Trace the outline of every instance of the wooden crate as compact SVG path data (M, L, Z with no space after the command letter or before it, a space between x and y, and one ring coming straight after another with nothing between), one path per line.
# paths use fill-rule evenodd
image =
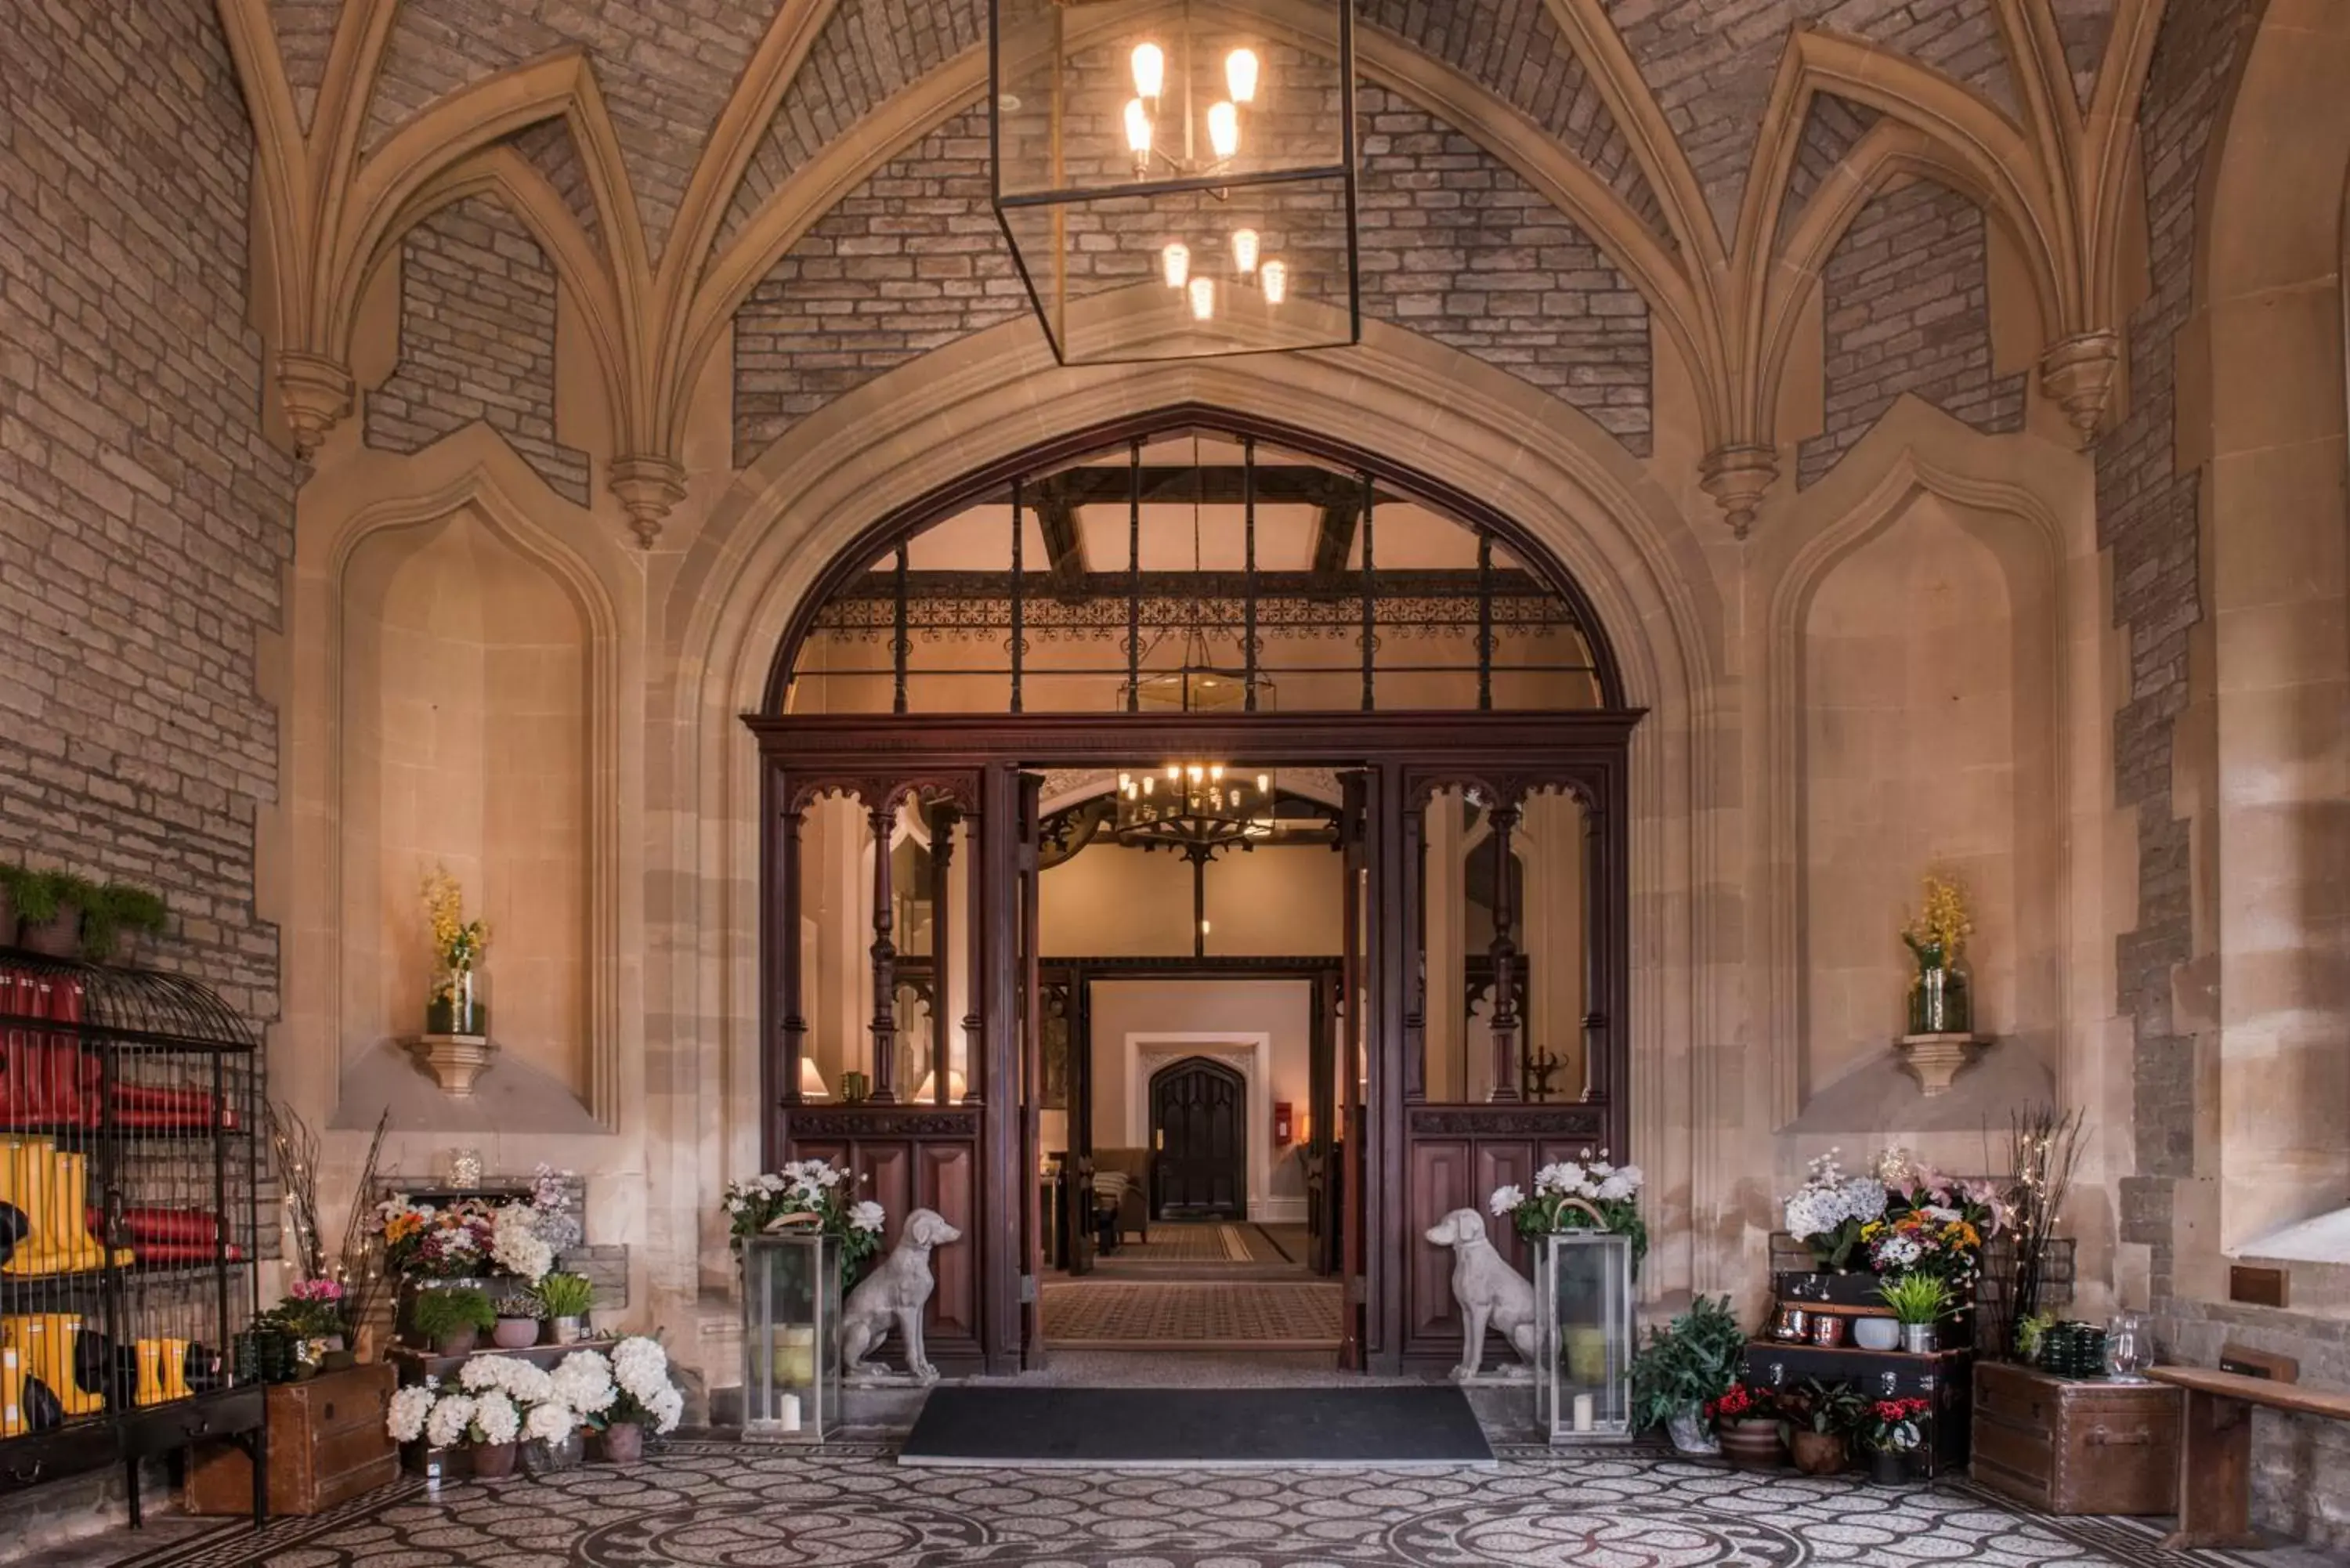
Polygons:
M379 1362L296 1383L273 1386L266 1391L268 1505L271 1514L310 1515L396 1480L400 1455L385 1426L390 1399L398 1381L394 1367ZM188 1471L182 1503L196 1514L244 1514L251 1510L252 1462L244 1451L227 1443L200 1447Z
M2019 1365L1984 1362L1975 1366L1973 1475L1981 1485L2053 1514L2168 1515L2177 1511L2181 1398L2177 1390L2158 1383L2134 1385L2063 1378Z

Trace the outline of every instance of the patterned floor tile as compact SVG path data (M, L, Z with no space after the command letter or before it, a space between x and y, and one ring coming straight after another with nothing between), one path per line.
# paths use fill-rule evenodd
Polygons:
M1883 1488L1787 1475L1758 1476L1628 1450L1594 1459L1512 1449L1495 1469L1433 1472L906 1470L881 1447L799 1451L692 1440L629 1472L593 1468L544 1479L450 1485L434 1493L411 1481L317 1520L280 1521L257 1533L235 1524L120 1560L113 1568L1700 1568L1964 1563L2006 1568L2115 1563L2128 1568L2245 1568L2247 1558L2158 1553L2151 1530L2132 1521L2054 1521L2024 1515L1966 1486Z

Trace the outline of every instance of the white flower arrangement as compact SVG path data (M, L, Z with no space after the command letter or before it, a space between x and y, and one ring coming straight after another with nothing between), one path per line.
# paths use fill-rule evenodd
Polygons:
M555 1250L540 1233L541 1213L531 1204L511 1203L498 1208L494 1220L490 1256L493 1262L504 1272L536 1285L554 1268Z
M682 1397L670 1380L667 1354L657 1339L646 1336L630 1336L613 1348L609 1366L619 1394L606 1416L605 1425L630 1423L651 1426L662 1435L674 1430L682 1414Z
M521 1416L513 1399L504 1393L493 1391L475 1397L471 1433L478 1442L488 1445L503 1445L515 1441L521 1423Z
M1637 1204L1646 1177L1637 1165L1614 1166L1602 1149L1596 1158L1586 1148L1581 1159L1549 1163L1537 1170L1532 1197L1514 1183L1496 1189L1488 1200L1492 1214L1512 1219L1520 1234L1528 1237L1575 1230L1601 1230L1631 1237L1636 1265L1647 1248L1647 1231Z
M733 1247L739 1248L745 1239L795 1225L809 1225L839 1240L843 1266L852 1268L877 1251L886 1216L880 1205L868 1199L858 1201L843 1171L821 1159L788 1162L776 1170L728 1183L723 1199Z
M610 1407L618 1396L612 1366L598 1351L577 1351L566 1357L551 1376L553 1399L584 1417L599 1414Z
M423 1436L428 1418L441 1397L436 1384L429 1382L423 1385L411 1385L399 1388L391 1397L387 1421L388 1430L396 1442L405 1444L417 1441Z
M476 1407L476 1397L462 1393L444 1394L434 1405L425 1423L425 1436L433 1448L455 1447L465 1440Z
M1811 1160L1804 1182L1784 1199L1783 1222L1792 1238L1810 1243L1817 1259L1826 1267L1842 1270L1846 1264L1863 1227L1885 1214L1888 1195L1885 1183L1875 1175L1846 1175L1838 1162L1839 1147Z
M550 1372L521 1357L500 1355L476 1356L467 1362L460 1373L460 1382L468 1392L499 1391L525 1407L557 1397Z
M530 1407L523 1422L522 1434L525 1439L551 1443L562 1442L582 1424L578 1413L558 1401L549 1401Z

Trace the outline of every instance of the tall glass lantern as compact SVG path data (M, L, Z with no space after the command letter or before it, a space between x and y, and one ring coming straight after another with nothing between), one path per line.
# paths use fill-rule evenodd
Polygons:
M1601 1231L1565 1231L1535 1239L1536 1425L1555 1444L1628 1440L1632 1437L1629 1403L1629 1367L1634 1347L1632 1242L1627 1236Z
M1357 237L1357 144L1351 4L1275 5L1249 0L991 0L991 131L994 206L1056 358L1066 365L1170 359L1354 344L1360 337Z
M804 1231L750 1237L743 1242L744 1437L754 1438L819 1441L840 1424L841 1373L837 1337L841 1298L841 1251L837 1237Z

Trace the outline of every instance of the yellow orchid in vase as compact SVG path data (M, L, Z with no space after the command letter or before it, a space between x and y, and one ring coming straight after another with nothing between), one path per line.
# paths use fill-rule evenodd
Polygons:
M1918 963L1918 973L1910 985L1908 1030L1911 1034L1970 1033L1971 1000L1966 972L1960 966L1966 940L1973 932L1963 889L1955 878L1929 873L1923 879L1922 908L1901 931L1902 940Z
M436 966L428 1002L426 1031L432 1034L480 1036L486 1033L486 1008L476 993L476 971L485 953L490 932L484 919L464 919L463 888L442 866L438 866L422 881L421 895L427 911Z

